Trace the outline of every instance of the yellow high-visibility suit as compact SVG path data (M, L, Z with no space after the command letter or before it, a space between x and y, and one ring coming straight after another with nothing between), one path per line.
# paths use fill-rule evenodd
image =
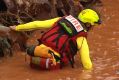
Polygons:
M39 21L35 21L24 24L23 24L16 26L16 31L28 31L36 29L40 29L51 28L55 22L56 22L62 17L56 17L58 18L48 19L50 20ZM77 53L81 53L78 55L80 55L81 61L83 65L84 68L87 69L92 69L92 64L89 53L89 49L86 38L84 37L78 37L76 40L78 46L79 52ZM48 48L48 47L42 44L39 46L38 47ZM39 54L35 53L37 54L35 55L41 55Z

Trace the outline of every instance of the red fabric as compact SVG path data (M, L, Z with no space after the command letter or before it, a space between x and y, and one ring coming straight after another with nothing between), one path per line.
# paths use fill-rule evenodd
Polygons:
M57 25L47 32L42 36L41 40L43 44L47 45L48 46L60 53L62 51L60 50L65 41L69 36L70 38L67 41L70 39L73 40L73 42L75 42L76 43L76 39L77 37L84 36L84 37L87 37L87 33L86 32L81 32L75 36L71 37L68 34L64 34L60 38L59 40L58 48L56 48L56 42L52 42L58 36L58 34L55 34L49 38L48 38L45 40L46 37L55 32L57 32L59 28L61 28L61 26ZM69 43L66 43L66 48L68 48L69 45ZM68 50L68 49L67 49Z
M40 69L44 70L48 69L46 70L51 70L60 69L60 63L57 62L56 65L53 65L51 60L49 60L48 64L48 68L46 68L46 62L47 58L40 58L39 56L40 61L39 64L35 64L32 60L32 58L31 56L30 63L31 68Z

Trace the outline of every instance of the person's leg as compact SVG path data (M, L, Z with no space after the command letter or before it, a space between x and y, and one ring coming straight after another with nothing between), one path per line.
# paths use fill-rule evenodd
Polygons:
M50 58L52 61L54 65L56 65L57 57L59 60L60 56L59 53L58 53L49 47L48 47L43 44L41 44L37 46L32 46L28 48L27 49L27 54L31 56L32 58L34 56L44 58Z
M49 47L48 47L43 44L41 44L37 46L32 46L28 48L27 49L27 54L31 56L35 56L47 58L51 58L53 56L51 55L55 55L59 57L60 57L59 53L58 53ZM52 50L53 54L50 53Z
M48 53L49 48L42 44L41 45L35 46L31 46L28 48L27 49L27 54L31 56L43 57L46 58L44 57L49 58L51 57L51 54Z

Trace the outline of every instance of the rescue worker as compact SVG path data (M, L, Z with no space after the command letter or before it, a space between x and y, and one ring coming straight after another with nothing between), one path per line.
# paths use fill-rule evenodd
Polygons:
M41 21L35 21L24 24L19 25L15 26L11 26L10 25L11 29L18 31L25 31L37 29L51 28L50 30L43 34L43 36L39 39L39 45L35 46L32 46L27 49L27 54L34 57L34 56L39 57L51 58L54 66L55 64L56 66L57 61L61 61L60 62L61 65L68 61L69 61L72 67L73 67L74 63L74 57L76 54L77 53L80 55L81 61L85 69L92 69L92 64L89 53L89 47L86 39L87 37L87 32L94 26L101 23L98 15L94 10L90 9L83 9L79 14L77 18L74 17L70 15L62 17L58 17L53 19Z

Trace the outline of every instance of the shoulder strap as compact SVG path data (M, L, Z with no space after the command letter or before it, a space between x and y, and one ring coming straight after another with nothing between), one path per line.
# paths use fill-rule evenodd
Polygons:
M65 17L63 17L60 21L59 19L58 24L62 27L63 27L64 30L71 36L73 36L84 30L84 29L81 24L79 20L70 15Z

